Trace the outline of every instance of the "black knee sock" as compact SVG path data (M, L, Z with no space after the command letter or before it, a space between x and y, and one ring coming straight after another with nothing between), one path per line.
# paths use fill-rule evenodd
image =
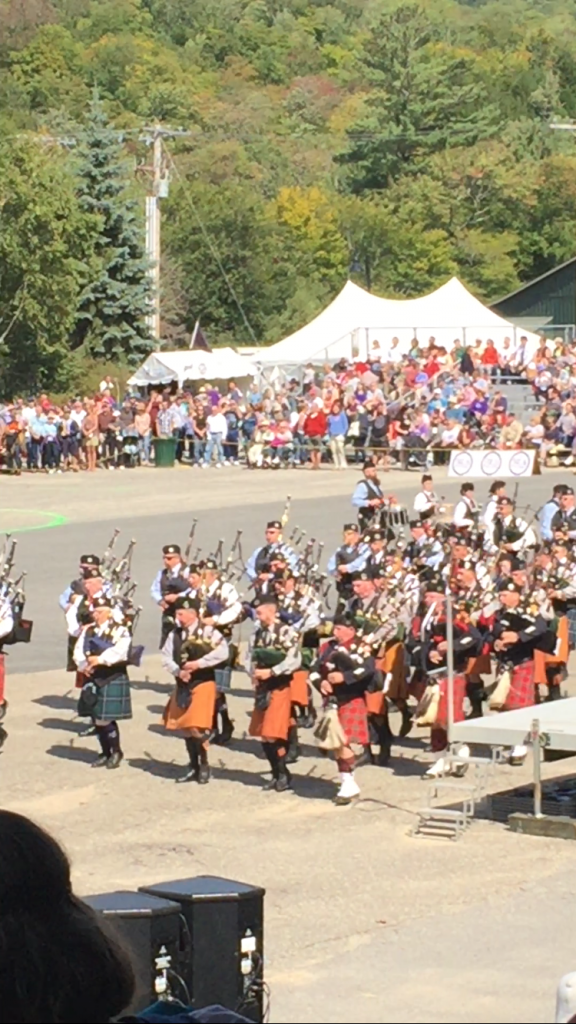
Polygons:
M378 745L380 741L379 734L379 730L373 716L368 716L369 741L370 745Z
M97 735L101 748L102 754L108 758L111 752L110 747L107 729L107 726L97 725L95 727Z
M188 736L185 740L186 748L188 753L190 764L193 769L198 769L199 758L196 739Z
M194 742L195 742L197 751L197 756L199 760L200 764L208 764L208 749L203 739L196 738Z
M120 736L118 724L116 721L110 721L106 727L110 754L121 753L120 740Z
M274 744L278 776L283 775L291 777L286 764L287 746L286 741L276 741L276 743Z
M275 743L262 742L262 745L265 755L270 764L274 778L278 778L278 759L276 745Z

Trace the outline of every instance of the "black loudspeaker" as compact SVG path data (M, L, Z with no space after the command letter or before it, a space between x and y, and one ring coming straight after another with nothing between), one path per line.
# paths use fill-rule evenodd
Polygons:
M141 891L160 899L178 901L189 932L189 966L182 965L182 975L188 986L192 1005L196 1009L216 1003L237 1011L254 1022L263 1021L263 911L264 889L217 877L201 876L143 887Z
M171 970L180 975L181 963L181 941L183 924L179 904L147 895L141 892L118 891L85 897L84 902L107 919L123 944L131 954L136 975L136 988L133 1002L126 1011L129 1015L138 1013L157 1000L155 988L156 978L162 974L162 966L157 961L164 961L164 957L170 958ZM181 998L181 993L176 989L175 993Z

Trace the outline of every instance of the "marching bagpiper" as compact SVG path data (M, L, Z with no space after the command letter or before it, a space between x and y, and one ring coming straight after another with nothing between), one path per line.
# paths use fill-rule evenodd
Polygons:
M321 648L317 659L312 668L310 677L318 687L327 708L333 707L337 712L342 737L334 750L341 778L340 788L335 798L336 805L348 805L360 795L360 788L354 776L355 758L352 743L366 748L369 742L368 717L364 694L373 682L376 668L370 648L363 644L354 615L348 612L340 612L334 617L333 636Z
M174 677L176 685L164 713L163 722L167 731L177 731L184 737L189 758L189 769L176 781L184 783L194 781L206 785L210 779L208 751L215 713L217 693L215 674L217 668L226 664L229 654L228 640L212 625L202 623L200 618L201 604L199 598L183 595L172 603L175 623L166 640L162 652L163 663L166 670Z
M114 769L119 767L123 759L118 721L132 718L130 686L128 675L128 664L130 656L131 636L128 627L115 621L112 598L103 593L90 601L89 623L81 626L74 650L74 661L84 680L78 703L78 714L82 717L92 717L101 750L91 767Z
M162 550L164 567L157 573L151 587L151 595L162 611L160 647L162 649L170 632L174 627L174 606L180 597L190 592L189 575L189 569L178 544L166 544Z
M282 622L279 615L278 600L275 593L266 593L256 600L255 611L257 622L249 643L247 666L255 691L255 704L250 725L250 735L261 738L263 750L272 770L272 780L264 788L284 792L291 789L291 775L286 764L286 758L291 715L291 684L293 676L301 664L298 632L292 626Z

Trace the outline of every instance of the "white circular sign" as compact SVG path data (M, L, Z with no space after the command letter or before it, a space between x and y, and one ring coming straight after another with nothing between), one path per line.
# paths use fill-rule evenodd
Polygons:
M518 476L525 474L530 467L531 459L531 455L525 451L518 451L511 456L509 465L511 474Z
M502 463L502 459L499 453L495 451L491 451L484 455L481 462L481 467L482 471L485 476L493 476L501 470Z
M472 466L473 462L472 456L467 452L463 451L454 456L452 464L452 470L456 475L461 476L468 474Z

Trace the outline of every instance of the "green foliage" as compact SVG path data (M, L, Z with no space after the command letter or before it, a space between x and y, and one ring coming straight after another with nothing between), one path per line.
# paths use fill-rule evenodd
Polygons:
M90 214L81 209L74 192L74 180L61 153L54 149L45 150L32 141L23 139L0 149L0 350L0 391L6 397L39 387L65 386L69 379L68 338L73 326L78 298L93 269L85 257L94 225Z
M190 133L169 145L173 167L170 197L162 200L163 336L177 345L199 315L215 342L273 341L315 315L337 292L350 272L365 286L392 297L423 294L455 273L487 301L576 254L576 138L550 129L550 122L576 118L576 0L25 0L0 0L0 125L1 129L0 364L14 382L83 379L86 358L108 358L125 366L149 350L143 319L147 306L147 279L143 254L145 173L135 179L133 168L151 161L139 131L157 121ZM95 86L102 100L84 126ZM67 149L46 145L48 136L66 140ZM35 232L47 242L40 252L34 248Z
M136 364L153 346L145 323L150 301L148 266L142 246L142 228L139 222L137 204L127 196L128 174L117 133L110 127L99 100L95 98L91 104L89 120L82 138L78 156L78 195L81 208L91 215L98 228L92 241L99 271L92 276L80 298L74 342L93 356L110 359L125 359Z

